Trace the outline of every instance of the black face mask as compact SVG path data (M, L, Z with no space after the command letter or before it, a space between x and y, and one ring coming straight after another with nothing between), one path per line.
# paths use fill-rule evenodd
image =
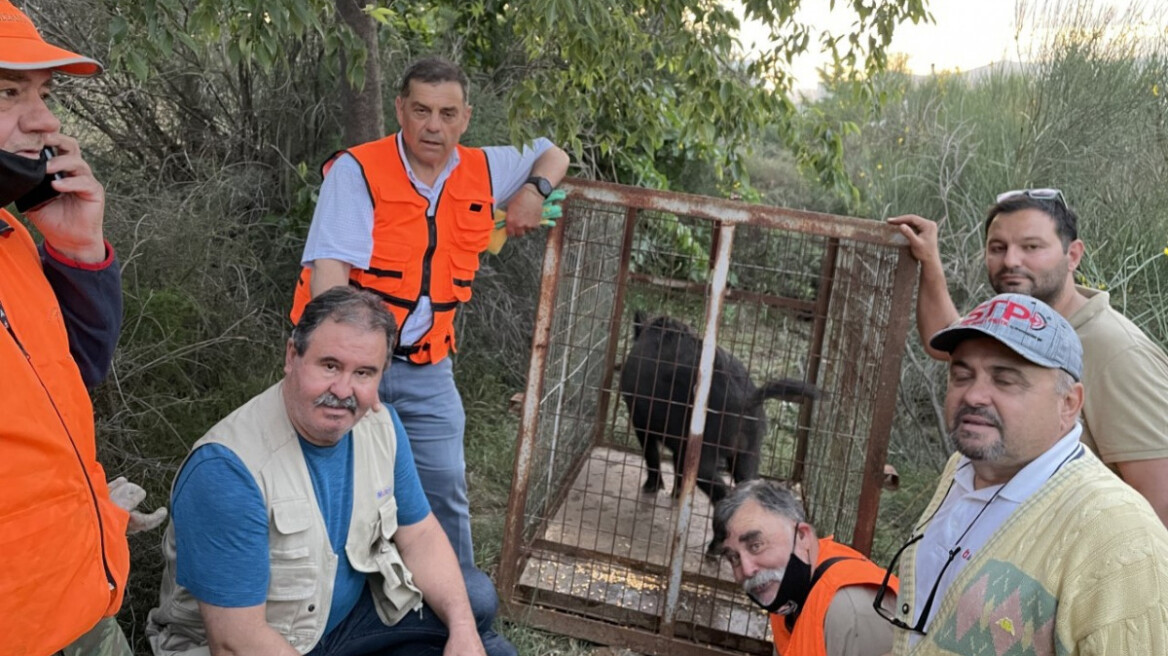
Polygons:
M755 603L771 613L785 615L788 629L791 629L812 587L812 571L810 565L795 554L795 549L798 539L798 525L797 523L791 554L778 590L774 599L768 604L764 604L758 599L752 595L748 595Z
M51 186L52 177L46 177L45 169L50 155L43 149L40 158L32 159L0 150L0 208L17 200L17 209L23 212L35 208L58 194Z

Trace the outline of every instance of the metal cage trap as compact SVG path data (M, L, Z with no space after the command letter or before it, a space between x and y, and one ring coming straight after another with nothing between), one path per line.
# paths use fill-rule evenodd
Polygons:
M568 181L563 220L550 232L543 262L541 291L497 581L505 613L536 627L648 654L772 653L767 618L735 584L728 565L706 554L711 537L712 496L720 496L734 478L759 476L786 482L802 496L809 520L821 536L830 534L867 554L871 547L917 268L896 230L878 222L594 182ZM785 379L812 392L766 399L773 382ZM646 442L658 443L660 468L646 466ZM645 411L657 417L645 430Z

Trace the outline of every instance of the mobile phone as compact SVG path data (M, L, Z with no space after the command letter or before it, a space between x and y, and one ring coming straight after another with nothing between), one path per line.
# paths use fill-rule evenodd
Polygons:
M61 180L65 177L61 172L46 176L37 186L16 201L16 207L21 213L37 209L57 197L60 193L52 187L52 180ZM55 148L47 145L42 151L42 155L48 160L52 159L56 154Z

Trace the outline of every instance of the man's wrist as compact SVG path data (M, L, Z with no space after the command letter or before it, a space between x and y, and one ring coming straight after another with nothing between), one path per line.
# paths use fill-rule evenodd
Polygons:
M478 628L472 613L467 612L465 613L458 613L456 617L450 618L445 622L449 633L457 633L464 632L478 634ZM470 610L468 602L466 611Z
M526 182L519 190L528 192L532 195L538 199L541 204L545 199L533 185Z
M939 258L935 259L931 258L929 260L921 261L920 264L921 280L925 282L938 282L943 285L947 284L946 278L943 265Z
M46 253L54 259L70 267L87 270L100 270L109 266L113 262L114 251L109 242L103 239L99 246L90 246L82 250L72 250L60 249L47 241L43 242Z

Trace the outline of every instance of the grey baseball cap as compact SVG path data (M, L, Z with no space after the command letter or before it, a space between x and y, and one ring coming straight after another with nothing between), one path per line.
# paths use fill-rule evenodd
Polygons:
M957 322L933 335L929 342L931 348L950 353L967 338L986 336L994 338L1027 360L1040 366L1065 370L1078 382L1082 378L1082 347L1079 339L1069 322L1044 302L1033 297L1020 294L1001 294L981 304Z

